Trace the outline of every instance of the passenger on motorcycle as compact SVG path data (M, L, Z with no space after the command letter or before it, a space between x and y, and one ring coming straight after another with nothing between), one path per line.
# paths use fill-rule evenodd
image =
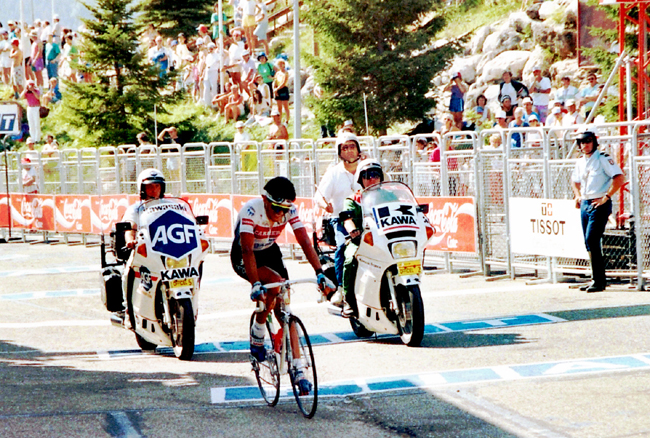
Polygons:
M137 242L136 236L139 225L139 216L143 209L143 205L149 200L160 199L164 197L166 185L164 175L158 169L150 168L142 171L138 177L137 182L137 189L140 195L140 201L130 206L126 211L121 221L131 223L131 229L126 231L124 236L125 240L125 246L130 249L134 248ZM122 277L122 289L124 296L124 300L127 305L128 313L129 318L125 318L125 323L133 325L133 316L131 300L133 280L133 273L131 267L131 262L132 258L129 258Z
M353 194L360 188L355 181L354 176L362 156L359 140L356 135L350 132L344 132L339 135L336 140L337 153L340 161L337 165L330 167L324 175L318 187L316 201L321 208L332 215L335 233L336 249L334 256L335 271L338 284L342 283L344 252L347 233L338 217L342 210L345 199ZM339 306L342 304L342 297L339 290L331 299L332 303Z
M251 283L251 299L255 301L262 300L265 305L265 310L257 314L250 333L250 352L259 361L265 360L264 339L264 325L270 310L274 308L275 300L281 288L266 289L263 285L282 281L289 278L283 262L280 249L275 241L289 222L297 240L316 274L319 287L325 295L337 288L323 273L319 259L312 245L308 234L298 216L294 203L296 196L295 189L291 181L284 177L275 177L266 183L261 197L249 201L241 209L237 218L234 239L231 250L231 260L233 268L238 275ZM299 369L298 378L301 392L310 392L311 384L304 376L303 372ZM297 332L290 332L295 360L300 364L300 351L297 345ZM275 308L278 317L279 308Z
M344 251L343 278L342 284L344 303L342 314L345 317L350 317L357 314L357 307L356 298L354 290L354 283L357 270L357 262L355 256L360 243L363 226L362 219L362 208L360 204L361 194L361 189L351 197L345 199L342 212L340 214L340 220L345 228L349 236ZM384 181L384 174L380 163L374 159L366 159L359 163L355 176L355 181L359 183L363 189L373 186Z

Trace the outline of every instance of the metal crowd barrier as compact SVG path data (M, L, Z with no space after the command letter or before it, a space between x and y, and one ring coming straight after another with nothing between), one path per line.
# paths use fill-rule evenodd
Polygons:
M474 254L455 252L432 252L426 257L450 269L463 268L489 276L503 275L513 277L522 273L542 273L546 280L553 281L561 274L588 274L589 266L586 260L512 253L510 246L509 198L572 199L571 176L578 156L573 135L586 126L543 128L491 129L479 132L459 131L440 135L436 133L407 136L360 137L362 154L378 159L391 179L406 182L417 196L472 196L475 200L479 250ZM6 161L0 155L0 192L23 193L21 158L30 158L37 171L40 193L98 195L135 194L137 177L141 170L151 167L159 168L167 178L167 193L258 195L266 181L280 174L294 181L298 197L315 197L320 180L328 168L338 160L334 139L299 139L286 141L189 143L182 145L141 146L125 145L114 147L67 149L46 153L35 151L8 152ZM650 146L649 121L589 125L599 136L600 148L622 165L628 184L613 200L614 210L602 245L609 261L608 275L633 279L641 289L650 272ZM440 161L431 161L431 151L420 148L418 140L423 140L429 147L440 146ZM489 143L495 135L502 145L494 149ZM521 147L513 147L519 136ZM8 188L3 177L5 173L9 180Z

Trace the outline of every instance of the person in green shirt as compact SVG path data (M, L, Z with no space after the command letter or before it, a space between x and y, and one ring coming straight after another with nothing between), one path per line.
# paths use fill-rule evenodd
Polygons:
M344 301L342 315L348 318L357 314L357 305L354 290L354 283L358 265L355 256L360 243L363 226L362 208L360 204L361 196L361 191L357 191L352 197L345 199L343 209L339 216L349 236L344 253L343 277L342 284ZM355 175L356 181L365 189L384 181L384 174L380 163L374 159L366 159L359 163Z
M213 8L214 12L211 16L211 20L210 22L212 30L212 39L216 42L219 38L219 28L218 30L219 25L218 2L216 2ZM222 32L225 39L229 38L228 28L226 24L228 17L222 9Z
M272 84L274 79L275 71L274 66L270 63L268 61L267 55L264 53L260 53L257 58L259 62L257 69L260 76L262 76L264 84L267 84L270 90L271 98L272 100L274 97Z

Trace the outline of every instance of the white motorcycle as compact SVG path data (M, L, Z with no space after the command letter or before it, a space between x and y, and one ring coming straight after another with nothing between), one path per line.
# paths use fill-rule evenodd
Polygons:
M386 181L370 187L362 192L360 201L363 214L363 228L360 244L355 257L358 263L354 286L358 312L358 317L349 318L352 328L357 337L369 337L375 334L398 334L403 342L410 346L419 346L423 338L425 321L423 304L420 289L420 281L425 245L435 232L425 215L428 211L428 205L419 205L409 187L401 182ZM327 309L333 314L341 316L341 309L330 305Z
M194 217L190 207L185 201L177 198L165 198L148 201L144 204L140 213L136 244L133 252L124 247L124 231L131 229L130 222L117 223L113 238L113 252L117 261L112 264L106 263L106 249L102 242L103 289L102 298L107 309L112 312L111 322L118 327L128 328L135 333L136 341L142 350L154 350L158 346L172 347L176 357L182 360L190 360L194 352L195 340L195 323L198 311L198 295L202 273L202 263L209 246L199 225L207 224L208 216ZM126 262L127 278L124 282L119 267ZM123 286L127 289L123 295Z

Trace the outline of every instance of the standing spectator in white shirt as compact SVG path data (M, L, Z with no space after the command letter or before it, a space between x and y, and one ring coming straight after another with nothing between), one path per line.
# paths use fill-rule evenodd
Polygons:
M561 102L563 107L568 99L575 99L578 97L578 89L571 84L571 78L568 76L564 76L561 81L562 81L562 85L559 89L555 90L555 100Z
M10 78L12 62L9 56L11 49L11 45L8 39L8 31L5 29L0 29L0 74L2 78L2 83L6 85L10 85Z
M540 117L540 122L544 123L548 114L548 107L551 89L552 88L550 78L542 76L541 67L535 66L533 70L534 79L529 88L533 101L533 105L535 106Z
M203 74L202 78L203 82L203 92L202 99L206 106L210 106L214 96L218 93L219 59L219 54L214 43L210 41L207 45L208 54L205 57Z

